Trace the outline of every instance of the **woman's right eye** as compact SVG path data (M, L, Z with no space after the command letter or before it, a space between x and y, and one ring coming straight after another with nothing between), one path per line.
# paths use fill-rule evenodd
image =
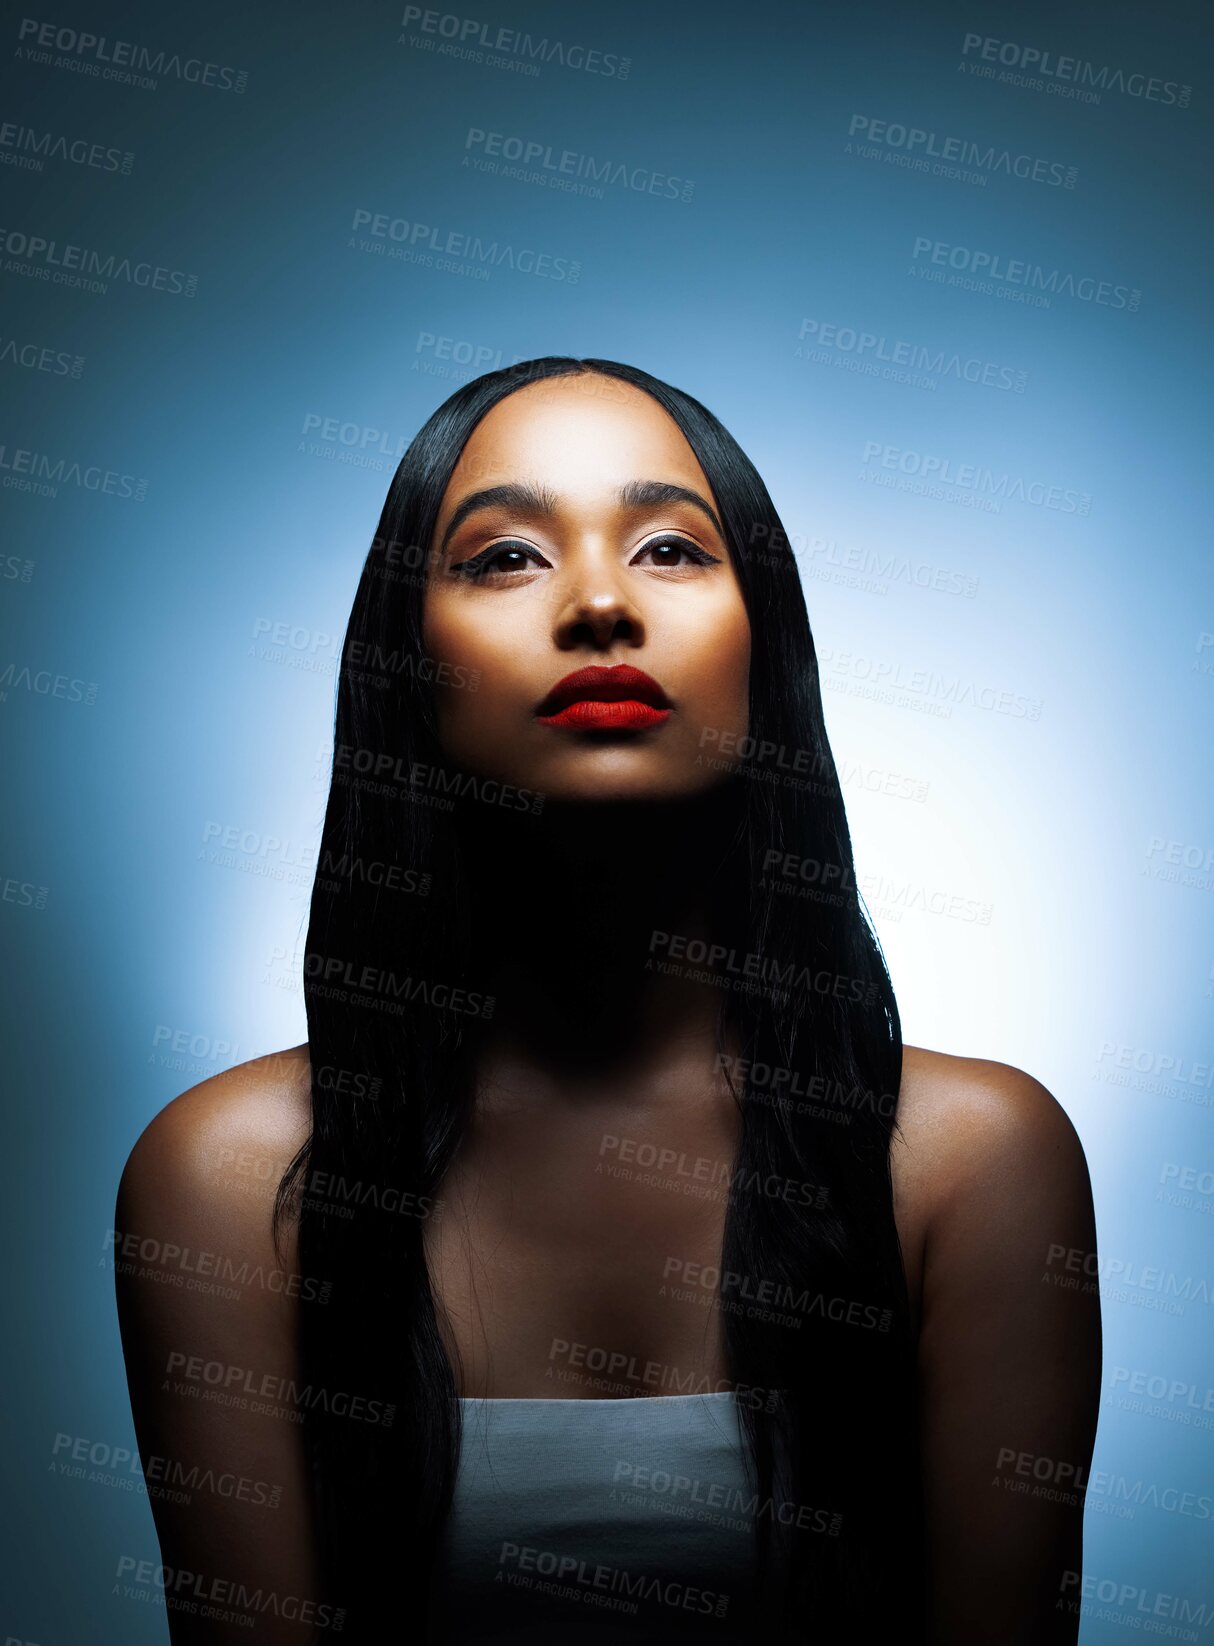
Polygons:
M528 562L542 566L547 564L535 550L526 544L511 541L492 544L468 560L452 566L452 572L473 580L497 573L507 573L525 569Z

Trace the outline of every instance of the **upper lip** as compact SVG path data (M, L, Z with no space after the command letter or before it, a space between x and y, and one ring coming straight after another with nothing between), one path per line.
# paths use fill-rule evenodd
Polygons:
M549 715L557 713L575 701L584 700L609 701L634 700L645 702L656 708L670 707L668 698L658 683L648 673L629 665L621 664L611 667L589 666L568 675L557 682L537 708L537 714Z

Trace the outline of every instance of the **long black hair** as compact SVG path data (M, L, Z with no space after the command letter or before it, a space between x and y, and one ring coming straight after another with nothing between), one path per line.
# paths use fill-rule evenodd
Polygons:
M360 578L344 641L337 695L333 770L308 921L304 974L312 1095L312 1134L279 1185L275 1224L298 1217L300 1267L326 1305L301 1304L306 1432L328 1591L346 1611L343 1639L377 1641L384 1610L426 1640L430 1584L458 1465L462 1413L425 1256L423 1232L475 1101L477 1031L488 1008L452 809L488 803L440 749L421 619L430 545L443 494L471 431L500 399L540 379L586 373L588 390L619 394L614 379L648 392L680 428L714 491L752 629L749 738L705 753L718 760L739 820L720 857L729 927L723 946L767 985L725 991L741 1057L719 1059L742 1115L717 1291L728 1361L756 1486L756 1552L772 1639L845 1639L866 1626L920 1639L924 1572L914 1342L889 1167L903 1057L899 1015L886 965L857 888L842 791L826 733L817 659L794 555L763 481L735 440L702 403L640 369L613 361L551 356L495 370L457 389L429 418L399 462ZM814 1196L745 1191L769 1181L817 1184ZM544 799L520 789L510 808L539 810Z

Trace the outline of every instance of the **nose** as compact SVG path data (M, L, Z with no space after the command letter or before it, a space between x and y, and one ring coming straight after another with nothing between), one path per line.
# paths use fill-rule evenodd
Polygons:
M645 637L642 615L621 568L609 565L597 556L587 556L571 566L568 581L558 594L553 637L560 650L571 650L589 643L601 650L619 640L631 646L641 646Z

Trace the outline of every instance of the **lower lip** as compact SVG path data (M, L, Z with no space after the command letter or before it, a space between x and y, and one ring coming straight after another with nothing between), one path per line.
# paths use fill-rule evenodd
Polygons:
M672 712L638 700L605 701L585 699L572 702L555 715L538 717L542 724L581 730L640 730L658 726L665 722Z

